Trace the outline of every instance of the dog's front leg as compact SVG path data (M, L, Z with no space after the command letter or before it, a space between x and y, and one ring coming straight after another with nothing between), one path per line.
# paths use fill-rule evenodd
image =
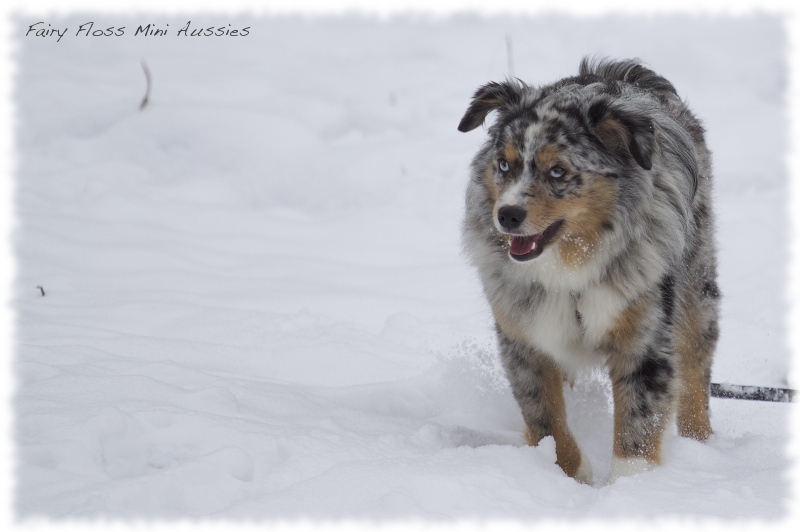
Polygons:
M549 357L519 342L512 340L498 328L498 334L501 355L511 386L513 394L521 408L523 417L527 427L526 438L530 445L537 445L542 438L552 435L555 440L557 463L567 475L581 482L589 484L592 479L592 471L590 463L580 450L567 425L565 403L563 393L563 374Z
M610 482L621 476L631 475L651 468L660 462L661 441L672 414L676 370L674 359L666 339L660 337L639 353L619 353L609 358L609 362L614 402L614 444Z
M610 480L647 470L660 462L660 451L663 434L672 414L677 378L676 358L670 337L671 321L672 293L660 289L644 293L632 301L618 316L601 343L600 348L607 356L607 363L611 379L614 404L614 442Z

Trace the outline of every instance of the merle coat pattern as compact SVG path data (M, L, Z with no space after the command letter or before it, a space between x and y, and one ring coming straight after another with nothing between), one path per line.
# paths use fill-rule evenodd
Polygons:
M605 364L610 374L615 407L612 478L645 470L660 462L660 446L668 422L676 418L679 434L703 441L711 434L708 407L711 361L718 334L718 293L711 199L711 164L702 126L679 97L671 83L635 61L583 60L577 75L543 87L532 87L514 79L479 87L458 128L465 132L479 127L491 111L497 113L486 142L474 158L467 193L463 237L466 251L477 270L495 318L501 357L527 427L527 439L532 446L548 435L555 437L557 462L568 475L587 483L592 481L591 466L567 427L562 381L584 364Z

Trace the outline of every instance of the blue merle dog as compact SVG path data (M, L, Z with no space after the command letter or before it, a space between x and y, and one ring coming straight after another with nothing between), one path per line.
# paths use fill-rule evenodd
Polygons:
M465 133L483 124L489 112L497 113L486 142L472 161L463 228L464 247L477 270L494 316L502 361L527 427L526 438L532 446L548 435L555 438L557 462L567 475L591 484L592 467L568 428L562 386L581 365L602 364L609 370L614 400L614 436L611 479L645 470L660 462L661 443L669 422L676 419L679 435L705 441L711 433L708 410L711 362L718 335L718 293L711 193L711 163L702 125L686 106L671 83L636 61L582 60L577 75L537 88L512 79L479 87L458 128Z

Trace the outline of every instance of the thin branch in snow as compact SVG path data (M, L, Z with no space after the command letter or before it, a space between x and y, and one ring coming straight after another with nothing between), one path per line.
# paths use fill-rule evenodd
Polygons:
M143 69L146 80L146 91L143 99L140 105L140 110L143 110L149 102L149 98L150 96L152 83L151 74L146 62L143 59L141 63Z
M508 77L510 78L514 77L513 51L512 40L510 34L506 34L505 38L506 42L507 53L508 67Z
M41 292L42 297L46 296L45 295L45 292L43 287L41 285L37 285L36 288L40 290Z

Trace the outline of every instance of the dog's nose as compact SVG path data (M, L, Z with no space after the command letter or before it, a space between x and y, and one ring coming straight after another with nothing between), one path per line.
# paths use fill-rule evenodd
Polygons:
M527 212L524 208L517 206L509 206L507 205L500 208L498 212L498 220L500 225L505 229L511 231L518 228L526 218Z

